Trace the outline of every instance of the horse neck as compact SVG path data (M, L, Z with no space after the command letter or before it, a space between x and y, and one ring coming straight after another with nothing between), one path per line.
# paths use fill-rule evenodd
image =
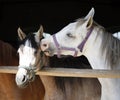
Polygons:
M110 48L115 46L112 45L116 45L116 41L117 42L117 46L119 47L119 43L118 43L119 41L113 38L113 36L111 34L105 33L104 29L98 28L95 27L93 31L87 41L85 45L83 55L85 55L87 57L91 64L93 69L120 69L119 65L120 65L119 61L117 60L119 60L119 56L115 56L116 54L115 52L119 51L119 48L117 51L116 46L114 51ZM108 38L107 42L108 41L107 43L106 41L107 37ZM118 55L120 54L118 53L117 53ZM113 57L113 61L112 59ZM112 43L109 43L110 42ZM108 45L109 44L111 45Z
M90 63L92 68L95 69L108 69L109 67L106 62L105 58L105 54L102 54L101 51L102 40L101 37L102 39L102 34L104 33L100 32L100 33L95 32L99 30L96 28L95 28L88 39L83 49L83 55L87 58ZM98 34L100 35L97 35Z
M86 43L84 50L84 56L86 56L90 64L93 69L112 69L108 63L106 62L105 57L106 53L105 51L102 55L101 51L102 39L102 34L105 34L101 32L99 33L97 33L96 30L94 30ZM120 96L119 94L120 92L120 79L100 78L98 78L102 86L102 95L101 100L119 100ZM98 36L96 35L99 34Z

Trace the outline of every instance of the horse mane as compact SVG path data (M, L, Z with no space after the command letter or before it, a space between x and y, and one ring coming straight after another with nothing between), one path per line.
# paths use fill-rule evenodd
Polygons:
M0 61L1 65L11 65L11 62L13 62L13 59L16 59L17 62L18 58L18 57L16 53L18 53L16 51L11 45L0 40ZM16 54L16 55L15 56L15 54Z
M112 67L118 64L118 63L120 59L120 40L112 36L112 34L106 31L103 31L102 38L102 46L101 44L102 48L102 53L103 51L106 55L106 60L109 65L110 63L111 68Z
M110 66L112 69L114 65L115 66L119 63L120 57L120 40L117 38L113 37L112 33L108 32L105 28L94 21L93 26L98 28L98 30L97 34L98 32L97 36L98 38L98 34L99 36L101 32L102 34L102 41L101 45L102 43L101 48L101 52L104 56L105 54L105 59L108 65L110 65Z

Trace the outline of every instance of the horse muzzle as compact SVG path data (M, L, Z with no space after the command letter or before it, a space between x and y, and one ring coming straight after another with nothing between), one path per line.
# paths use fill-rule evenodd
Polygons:
M33 73L29 71L28 73L28 70L27 70L23 68L19 68L19 69L16 75L16 79L15 80L18 87L23 88L27 87L28 83L34 81L35 77L35 73L33 76Z

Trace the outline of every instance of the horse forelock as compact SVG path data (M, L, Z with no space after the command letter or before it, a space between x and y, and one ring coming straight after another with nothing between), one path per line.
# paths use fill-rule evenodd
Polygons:
M25 37L26 38L21 41L20 39L19 44L19 46L22 45L26 46L24 45L26 45L32 48L38 49L38 43L37 43L35 38L35 34L29 33L31 34L29 34Z
M0 41L0 62L4 65L11 65L12 62L15 58L17 62L18 59L17 58L17 53L15 49L9 44L2 41Z

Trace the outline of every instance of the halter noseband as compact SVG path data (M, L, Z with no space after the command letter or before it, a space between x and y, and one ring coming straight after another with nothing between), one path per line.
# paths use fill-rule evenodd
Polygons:
M61 46L60 45L57 40L55 33L54 35L52 35L55 45L57 48L57 54L58 58L60 58L61 50L67 50L75 52L74 53L74 57L76 57L78 53L78 51L74 48L67 47ZM93 26L92 28L91 26L90 31L88 31L86 36L83 41L79 44L77 48L80 50L81 53L83 50L83 48L85 44L93 30Z
M66 47L62 46L60 46L56 38L55 34L54 33L53 38L54 42L57 48L57 54L58 58L60 58L61 50L65 50L74 51L74 57L76 57L78 52L75 48Z

